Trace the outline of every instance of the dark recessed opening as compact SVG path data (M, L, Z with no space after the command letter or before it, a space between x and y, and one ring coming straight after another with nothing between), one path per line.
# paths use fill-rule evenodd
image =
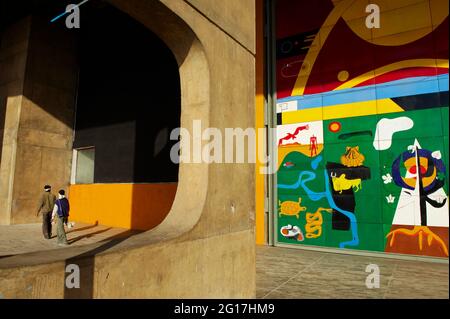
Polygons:
M156 35L134 20L111 6L95 7L86 7L82 11L81 28L79 32L79 51L80 61L79 84L77 102L74 148L95 147L94 183L139 183L176 182L178 178L178 165L170 161L170 151L175 142L169 139L171 130L180 126L180 83L177 63L172 53Z

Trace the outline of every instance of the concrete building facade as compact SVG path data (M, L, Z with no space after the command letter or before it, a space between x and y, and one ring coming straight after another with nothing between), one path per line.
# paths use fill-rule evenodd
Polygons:
M106 298L111 297L255 297L255 244L268 245L337 253L444 262L448 260L448 0L363 1L345 0L226 0L91 0L81 11L81 30L68 30L63 21L48 23L64 7L44 0L38 9L17 4L0 7L0 225L37 223L35 202L44 183L68 190L74 221L142 231L139 235L55 253L34 253L0 259L0 294L6 297ZM178 140L169 139L171 130L179 126L190 131L189 145L205 146L208 142L193 135L195 121L201 121L202 128L273 128L272 132L257 136L258 141L267 140L265 154L277 158L276 174L263 175L260 169L266 165L258 158L256 164L174 163L169 160L171 148ZM69 290L64 287L65 266L74 263L81 266L83 290Z
M124 198L140 197L171 198L163 207L157 207L156 214L162 214L147 229L160 223L157 228L113 245L97 245L78 255L73 250L70 258L55 254L45 254L38 258L24 255L3 263L0 272L1 294L6 297L69 298L150 297L252 297L255 293L254 203L254 164L240 164L225 166L217 164L181 164L177 168L176 193L173 187L137 185L142 189L131 189L124 184L113 186L113 193ZM77 41L64 26L49 23L54 6L4 25L2 31L0 60L1 70L0 91L2 127L1 156L1 224L28 223L38 221L34 215L36 197L45 183L51 183L54 188L66 188L70 185L73 148L79 135L74 135L78 81L83 75L78 73L79 59ZM112 6L152 32L170 49L179 72L180 126L192 130L193 120L201 120L203 127L254 127L255 75L255 3L251 1L212 2L208 1L119 1L112 0L100 5ZM64 288L65 267L69 263L80 264L84 289L75 292ZM81 186L73 192L81 197L84 190ZM104 190L89 190L101 197Z

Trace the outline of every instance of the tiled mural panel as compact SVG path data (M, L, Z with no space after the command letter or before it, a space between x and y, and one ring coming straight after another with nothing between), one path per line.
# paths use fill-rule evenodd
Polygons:
M277 0L277 26L278 164L278 242L294 244L441 257L448 257L448 132L449 128L448 113L448 1L429 0L425 1L410 0L400 1L379 0L301 1ZM377 11L366 10L369 4L376 4L379 9L379 28L370 28Z

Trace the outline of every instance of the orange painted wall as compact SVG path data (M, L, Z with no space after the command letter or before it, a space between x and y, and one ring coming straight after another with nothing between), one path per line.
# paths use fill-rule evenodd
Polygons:
M70 220L72 221L92 224L97 221L102 225L131 229L146 230L153 228L163 221L171 208L177 189L177 183L163 183L159 184L102 184L72 185L69 190L69 198L71 206Z
M255 128L264 128L264 103L265 99L264 94L264 36L263 32L264 24L264 13L263 0L256 0L256 111ZM256 167L256 178L255 185L256 203L255 207L256 215L256 243L260 245L265 244L265 223L264 218L265 214L264 209L264 203L265 193L264 188L265 176L259 173L261 165L258 159ZM257 136L258 140L263 137Z

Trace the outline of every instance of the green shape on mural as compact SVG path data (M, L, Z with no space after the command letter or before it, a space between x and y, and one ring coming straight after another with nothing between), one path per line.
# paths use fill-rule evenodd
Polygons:
M323 192L326 188L324 176L325 167L327 163L335 163L343 165L342 157L350 147L357 149L351 156L360 158L353 163L359 163L363 157L362 165L370 169L370 178L361 181L361 188L354 192L354 199L356 204L354 213L357 221L357 228L359 239L359 246L345 248L373 251L384 251L386 243L386 236L390 231L401 190L392 180L392 165L396 158L406 151L417 140L422 148L432 152L439 151L448 170L448 117L443 118L443 114L448 116L448 108L435 109L429 109L403 112L324 121L324 149L320 155L324 157L317 170L312 170L311 163L312 159L298 152L289 153L283 161L278 172L278 184L292 185L298 182L299 174L304 171L310 171L316 173L316 178L306 183L307 187L316 192ZM333 247L339 247L339 243L351 240L351 230L333 230L332 213L322 212L321 236L314 238L306 238L302 241L287 239L281 235L278 229L278 242L295 244ZM300 218L285 216L278 218L278 224L279 228L289 224L298 226L305 236L306 212L315 212L319 207L330 208L326 198L316 202L309 198L301 186L298 189L277 189L280 200L295 200L302 197L301 205L307 207L306 211L300 213ZM381 151L375 150L374 143L377 123L382 119L394 119L400 117L408 117L415 123L411 129L393 133L390 148ZM444 190L448 195L448 174L440 173L437 178L446 180ZM337 132L333 132L327 128L334 122L339 122L341 130ZM405 167L401 167L401 174L405 177L406 171ZM345 133L345 140L338 137ZM345 165L353 162L344 160ZM351 136L352 132L358 133Z

